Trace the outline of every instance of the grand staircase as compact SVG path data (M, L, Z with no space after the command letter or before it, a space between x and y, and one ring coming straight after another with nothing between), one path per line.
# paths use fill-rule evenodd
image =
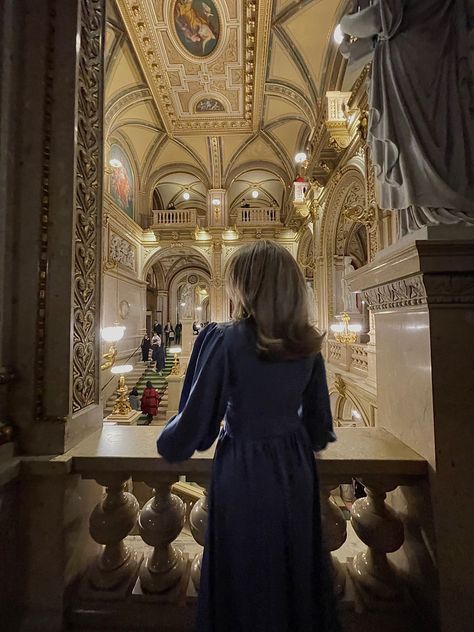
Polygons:
M157 415L153 420L152 425L162 425L166 420L166 414L168 397L166 376L170 373L173 363L173 356L166 352L165 368L161 376L154 370L152 362L143 362L139 360L132 371L125 375L125 382L129 392L136 387L141 398L147 381L150 381L161 397ZM115 391L108 399L104 408L104 418L112 412L116 397ZM137 425L142 425L146 420L146 416L142 415L138 420Z

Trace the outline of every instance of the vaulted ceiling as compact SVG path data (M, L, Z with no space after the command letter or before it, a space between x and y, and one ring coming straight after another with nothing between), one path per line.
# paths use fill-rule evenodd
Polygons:
M109 0L106 40L106 65L105 124L107 145L117 142L126 148L133 161L144 209L152 203L155 186L162 204L183 203L181 193L186 190L191 194L188 203L204 210L206 190L213 188L228 188L230 205L237 204L256 187L260 193L259 200L283 207L295 173L294 154L313 145L320 128L326 90L347 89L356 77L347 75L333 39L333 31L347 5L346 0Z

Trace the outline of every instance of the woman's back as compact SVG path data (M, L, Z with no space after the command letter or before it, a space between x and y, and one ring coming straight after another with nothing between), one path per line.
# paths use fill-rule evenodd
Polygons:
M227 394L228 402L226 414L227 429L232 436L254 438L286 432L301 424L301 405L304 391L310 379L315 356L295 360L273 361L260 358L257 353L255 335L250 325L245 320L231 325L223 325L224 332L223 341L226 350L228 371L227 376Z

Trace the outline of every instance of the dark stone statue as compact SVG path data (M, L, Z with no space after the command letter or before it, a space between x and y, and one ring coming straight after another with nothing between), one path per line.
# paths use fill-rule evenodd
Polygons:
M345 16L340 23L345 38L339 50L350 62L372 59L369 101L369 119L368 140L377 178L377 197L380 208L399 210L402 235L426 225L464 223L474 225L474 104L472 54L469 44L469 34L474 25L474 0L375 0L364 8L356 7L354 13Z

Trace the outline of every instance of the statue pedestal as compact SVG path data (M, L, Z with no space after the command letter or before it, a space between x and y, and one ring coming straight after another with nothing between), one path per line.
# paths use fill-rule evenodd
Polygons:
M409 235L379 254L373 262L349 275L351 289L363 292L375 319L377 362L376 366L378 413L379 423L425 458L430 466L430 481L413 488L402 488L392 495L392 502L402 513L410 515L410 523L416 526L399 554L394 554L395 561L412 583L411 588L423 610L434 616L432 604L437 602L436 564L439 572L439 596L441 629L459 632L465 629L466 621L474 620L474 603L472 599L472 578L474 502L473 469L474 437L472 422L474 414L473 367L472 350L474 346L474 230L456 226L433 226Z
M128 425L132 425L136 424L138 420L141 415L141 411L131 410L129 414L125 415L115 414L111 413L111 414L104 418L104 421L109 422L113 422L119 424Z
M179 402L184 381L184 375L173 375L171 374L166 377L168 384L168 395L167 410L166 414L168 419L174 415L178 413ZM184 332L184 326L183 329Z

